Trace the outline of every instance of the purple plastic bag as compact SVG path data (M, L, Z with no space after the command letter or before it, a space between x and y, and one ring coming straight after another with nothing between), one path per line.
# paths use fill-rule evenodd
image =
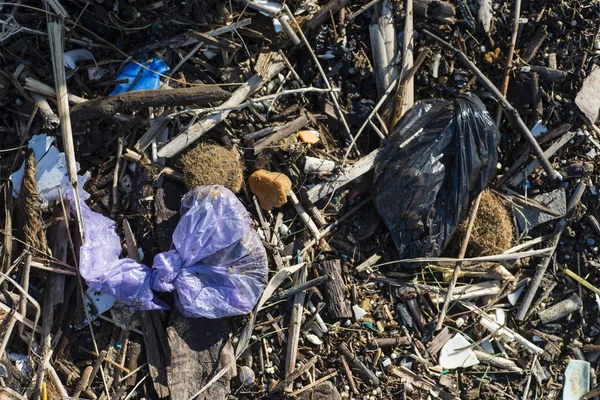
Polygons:
M187 317L219 318L246 314L252 310L266 286L268 267L266 252L245 208L233 193L223 186L200 186L184 196L180 212L182 217L173 234L173 249L155 256L153 269L129 259L119 259L121 248L114 221L90 210L88 206L82 203L86 239L80 254L80 273L91 288L111 295L121 302L142 310L167 309L167 305L155 297L153 290L163 292L174 292L178 310Z

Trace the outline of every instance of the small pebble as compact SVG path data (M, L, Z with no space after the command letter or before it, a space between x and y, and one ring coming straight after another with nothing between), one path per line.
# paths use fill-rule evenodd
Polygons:
M587 240L587 244L589 245L593 245L595 244L595 240L592 238L588 238Z
M239 368L238 377L243 387L249 387L254 384L255 376L254 371L250 368L246 366L243 366Z
M398 358L398 354L394 352L395 353L393 353L389 356L394 360Z

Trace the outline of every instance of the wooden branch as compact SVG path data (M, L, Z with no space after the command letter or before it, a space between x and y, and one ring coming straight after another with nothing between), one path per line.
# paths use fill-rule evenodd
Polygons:
M71 110L71 119L75 121L86 120L96 118L111 117L118 113L128 113L149 107L166 107L185 106L194 104L199 106L206 105L213 102L227 100L231 97L230 93L215 86L196 86L196 87L165 90L146 90L125 92L112 96L94 99L74 106Z
M538 74L540 79L546 81L555 82L559 83L564 81L568 76L567 72L562 71L557 69L550 68L542 66L529 66L530 71Z
M463 52L454 47L448 42L435 35L427 30L423 30L424 33L441 43L458 55L461 60L467 65L486 89L490 91L498 101L502 104L513 127L519 131L527 140L530 144L535 155L540 160L541 164L549 178L553 180L562 178L554 169L534 137L520 116L517 110L512 106L495 86L477 67Z
M330 276L330 278L325 284L325 289L324 293L326 298L327 309L332 317L338 319L347 319L352 317L352 312L350 307L350 303L347 298L347 292L343 277L342 270L341 261L337 259L335 260L326 260L319 263L322 273Z
M536 32L533 38L529 42L528 46L525 49L521 57L524 62L529 63L533 58L541 46L543 42L546 38L548 34L546 25L542 25Z
M338 189L356 179L372 169L374 165L377 155L383 150L380 147L362 158L348 169L348 170L338 175L331 181L321 183L308 190L307 197L310 202L314 203Z
M254 153L257 154L269 146L277 143L289 136L297 132L308 125L308 119L305 115L301 115L301 116L281 126L274 128L275 129L274 133L257 141L254 145Z

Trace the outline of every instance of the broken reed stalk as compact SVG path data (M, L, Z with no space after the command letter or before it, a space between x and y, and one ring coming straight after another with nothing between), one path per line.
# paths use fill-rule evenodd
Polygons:
M536 293L541 284L542 280L552 258L558 246L561 237L567 225L567 216L570 215L579 203L587 185L582 181L580 181L573 194L569 202L567 209L567 213L559 220L555 226L552 237L550 241L551 247L551 252L543 258L536 268L535 274L529 286L516 315L516 319L520 321L524 320L534 299Z
M507 63L505 68L504 73L502 84L500 90L502 95L506 96L510 79L510 75L512 67L515 47L519 31L519 22L520 16L521 0L515 0L514 8L513 27L511 41L508 51L507 59ZM501 122L503 110L502 105L498 104L497 108L495 121L496 123L496 127L499 127Z
M61 121L60 125L63 144L67 165L67 170L70 183L73 188L78 231L83 243L84 238L83 219L82 214L76 163L75 158L75 150L71 125L64 61L64 19L56 20L47 13L47 20L49 40L52 59L58 113Z
M454 289L461 272L461 262L457 262L453 272L451 278L446 294L444 302L437 321L436 330L441 330L442 328L449 305L452 299ZM481 199L483 192L481 192L475 200L471 210L465 235L458 256L461 260L465 256L468 246L473 228L478 212Z
M288 338L285 363L285 376L290 375L295 369L296 364L302 319L303 311L306 294L303 290L294 296L294 300L288 332ZM306 282L307 272L306 266L303 266L296 274L296 284L301 285ZM292 382L289 386L290 391L293 387L293 383Z
M413 0L406 0L405 5L405 23L403 35L402 58L402 65L401 76L402 78L406 77L413 66L414 39L413 20ZM398 117L399 120L414 104L414 79L411 77L406 80L402 89L402 99L397 99L401 101L400 110Z
M470 70L474 73L485 88L492 93L495 98L501 103L507 114L512 126L520 132L527 140L532 148L533 152L540 162L544 170L550 179L555 180L561 178L560 174L554 169L538 143L520 116L517 110L510 104L502 93L495 86L462 51L456 48L446 41L434 34L424 29L423 32L432 38L441 43L456 54Z

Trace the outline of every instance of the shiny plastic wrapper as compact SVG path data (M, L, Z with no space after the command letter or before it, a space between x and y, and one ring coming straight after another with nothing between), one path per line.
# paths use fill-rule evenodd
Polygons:
M390 139L376 161L373 189L375 206L390 231L401 258L410 258L440 255L451 239L457 226L466 215L471 202L484 188L493 175L497 165L497 152L500 136L493 120L478 97L472 94L460 95L454 102L439 100L421 102L414 106L394 128Z

